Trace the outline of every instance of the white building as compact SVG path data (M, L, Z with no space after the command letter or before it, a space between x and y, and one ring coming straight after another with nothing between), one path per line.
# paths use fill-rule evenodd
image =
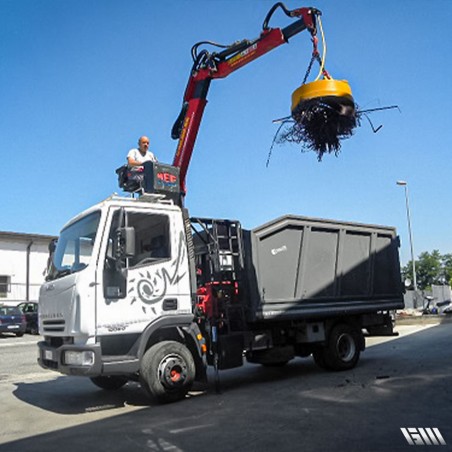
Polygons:
M0 302L38 301L39 289L44 280L48 257L48 246L51 240L57 237L53 236L10 232L0 232Z

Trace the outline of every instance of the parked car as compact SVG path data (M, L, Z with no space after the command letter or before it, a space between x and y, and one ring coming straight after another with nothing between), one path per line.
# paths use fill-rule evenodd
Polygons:
M12 333L19 337L23 336L26 330L26 317L18 307L10 306L0 306L0 334L5 333Z
M30 333L35 335L39 333L38 324L38 303L34 302L25 302L19 304L18 307L25 316L26 320L26 332Z

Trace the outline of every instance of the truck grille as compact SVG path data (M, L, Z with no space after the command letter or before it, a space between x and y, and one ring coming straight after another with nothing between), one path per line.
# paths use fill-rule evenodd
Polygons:
M65 322L64 318L63 320L57 319L59 320L44 320L42 324L44 332L63 332L65 328Z

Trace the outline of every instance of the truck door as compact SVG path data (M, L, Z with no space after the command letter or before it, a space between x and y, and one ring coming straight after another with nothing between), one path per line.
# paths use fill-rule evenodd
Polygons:
M151 322L160 316L191 312L190 308L188 260L183 230L177 219L177 213L172 211L138 209L127 209L125 220L121 220L125 210L118 210L111 212L111 224L105 251L105 257L99 266L100 276L97 319L98 335L130 334L137 335ZM134 255L119 260L115 254L115 241L121 221L125 221L127 228L134 230Z

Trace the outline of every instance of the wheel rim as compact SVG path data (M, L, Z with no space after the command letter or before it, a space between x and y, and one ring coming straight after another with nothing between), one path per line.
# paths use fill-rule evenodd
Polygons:
M353 338L350 334L344 333L338 337L337 344L337 350L338 356L342 361L347 362L351 361L354 357L356 352L356 347L355 342Z
M187 379L188 372L187 365L182 357L178 355L173 354L167 356L163 358L159 365L158 370L159 378L162 384L168 389L175 389L180 387L184 384Z

